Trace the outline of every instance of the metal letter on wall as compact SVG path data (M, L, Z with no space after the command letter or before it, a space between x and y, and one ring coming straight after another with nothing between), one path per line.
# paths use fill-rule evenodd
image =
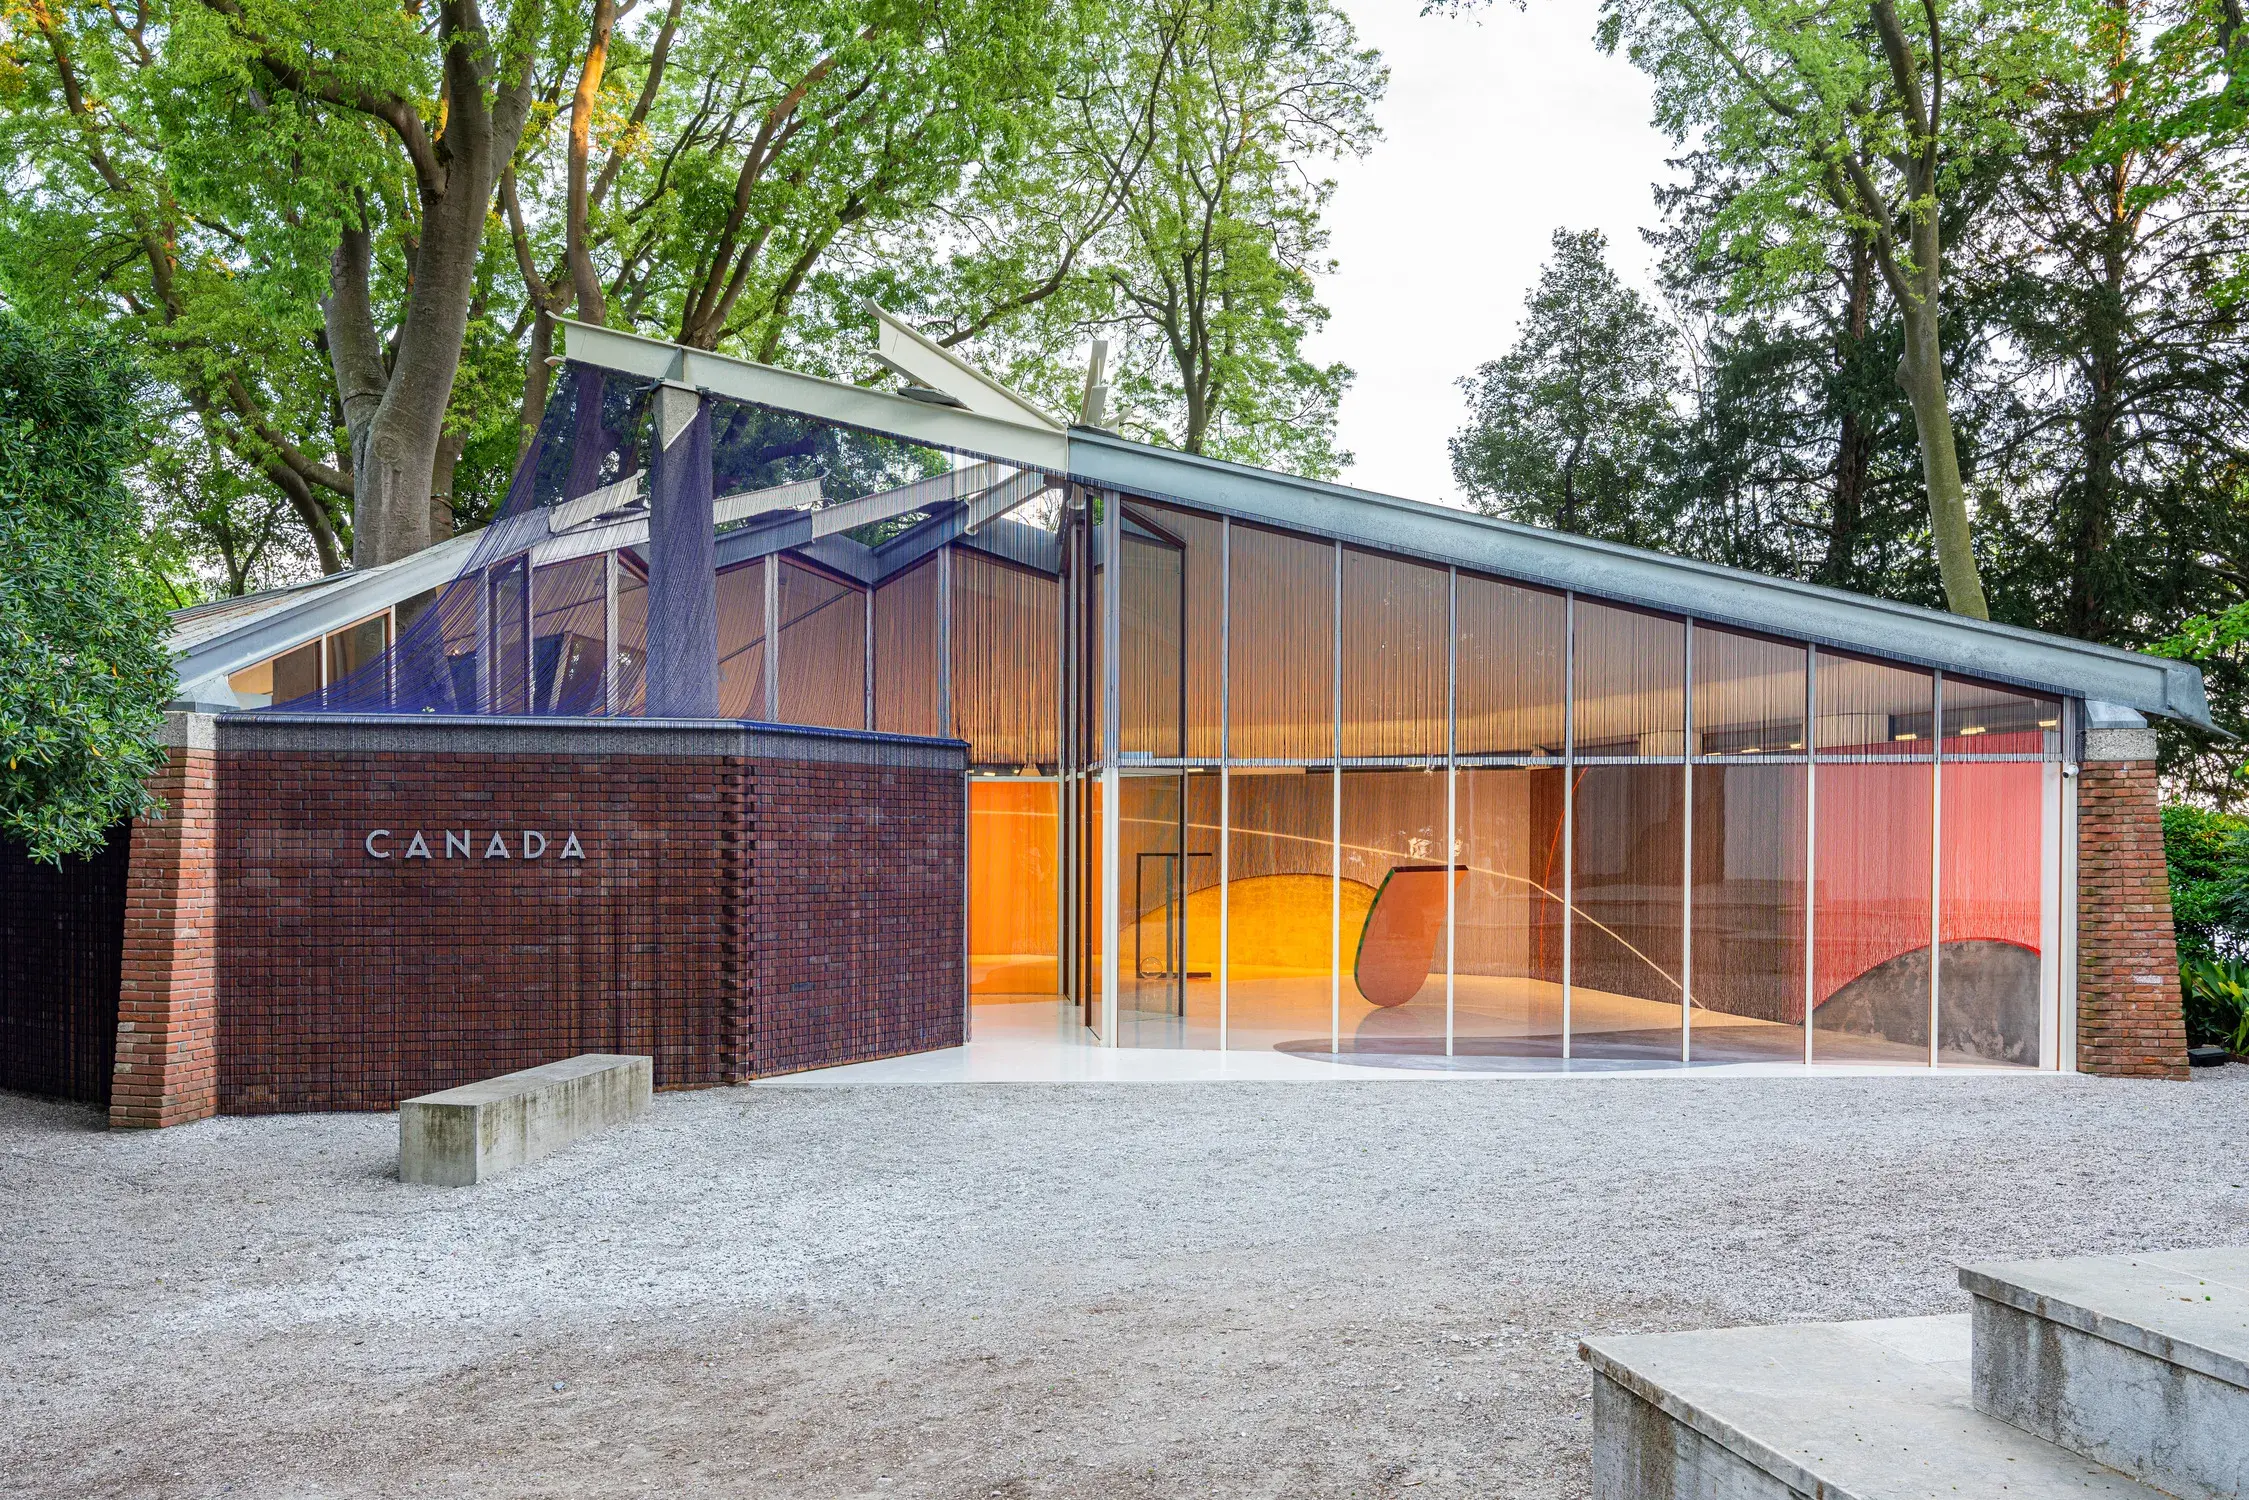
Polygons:
M650 717L709 718L718 715L715 532L709 410L697 393L667 385L657 390L657 441L651 464L646 690L646 712Z

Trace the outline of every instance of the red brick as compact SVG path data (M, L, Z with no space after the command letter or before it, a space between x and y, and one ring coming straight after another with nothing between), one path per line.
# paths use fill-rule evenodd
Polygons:
M2163 857L2158 784L2153 762L2087 762L2081 769L2078 792L2079 871L2077 1058L2080 1071L2105 1075L2183 1079L2188 1073L2176 950L2166 866Z

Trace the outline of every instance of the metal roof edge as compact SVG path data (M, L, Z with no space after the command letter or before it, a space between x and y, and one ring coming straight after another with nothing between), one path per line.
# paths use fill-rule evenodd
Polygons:
M2078 697L2103 700L2212 728L2201 672L2192 664L1484 516L1471 512L1164 449L1077 426L1069 431L1069 475L1080 482L1211 509L1235 517L1624 602L1649 605L1707 620Z
M237 671L454 579L482 536L481 529L453 537L400 560L376 568L348 570L282 597L271 610L255 615L238 626L200 638L175 656L180 685L186 686Z
M1065 432L910 398L567 319L557 319L568 359L644 378L663 380L711 393L1020 466L1060 472L1068 457L1068 439Z

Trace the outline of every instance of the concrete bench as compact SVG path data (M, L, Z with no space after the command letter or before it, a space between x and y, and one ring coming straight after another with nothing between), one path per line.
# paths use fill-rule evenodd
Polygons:
M437 1185L470 1185L553 1153L580 1138L629 1119L646 1108L652 1093L652 1059L644 1056L587 1054L404 1101L400 1106L399 1177L404 1182Z

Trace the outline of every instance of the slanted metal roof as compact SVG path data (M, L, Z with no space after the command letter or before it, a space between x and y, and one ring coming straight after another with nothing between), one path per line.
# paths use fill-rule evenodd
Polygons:
M448 582L466 565L482 534L470 532L437 544L407 558L372 568L349 570L302 585L177 613L168 643L179 659L176 668L180 688L174 701L207 709L237 707L226 676Z
M564 320L569 359L1069 479L1085 485L1186 504L1247 521L1848 650L2211 725L2201 672L2190 664L1487 517L1471 512L1174 452L1081 426L1059 431L1045 418L995 402L982 411L937 404ZM452 578L477 540L472 533L395 564L280 593L238 625L185 611L173 634L187 696L224 675ZM884 559L842 536L813 539L809 513L789 514L722 534L721 561L798 547L869 583L908 552L960 537L972 519L950 508L887 545ZM1034 530L1003 518L966 537L970 544L1037 566L1054 566L1056 550L1020 533Z
M1728 624L1814 643L2077 697L2102 700L2211 727L2201 671L2191 664L1488 517L1480 514L1183 454L1083 428L1070 430L1069 476L1088 485L1184 503L1245 520Z

